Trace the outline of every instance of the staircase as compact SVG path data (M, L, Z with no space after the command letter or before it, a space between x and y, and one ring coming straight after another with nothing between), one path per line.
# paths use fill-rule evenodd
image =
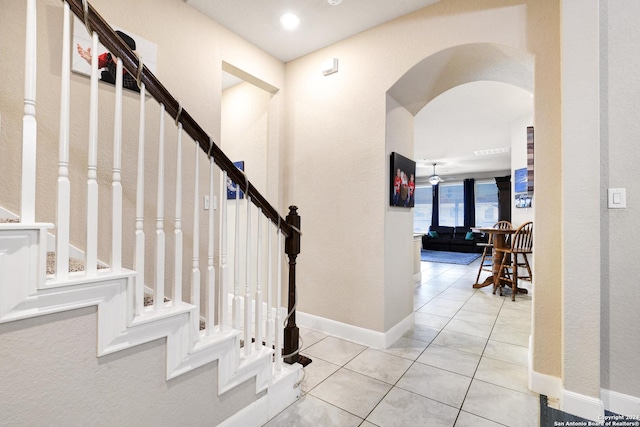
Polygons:
M96 354L98 358L160 339L166 339L165 381L170 381L208 364L217 363L217 393L219 397L248 380L255 380L256 400L220 425L261 425L299 397L302 366L298 362L298 332L295 322L295 261L300 249L300 219L294 206L284 219L211 139L199 125L89 4L81 0L69 0L61 2L63 35L61 46L60 119L58 179L46 190L56 194L55 216L42 222L39 210L46 211L36 196L38 134L35 94L37 43L43 36L36 27L37 0L26 0L25 85L22 148L22 172L19 216L0 208L0 272L0 325L93 306L97 307ZM71 22L74 15L88 28L93 44L92 74L88 92L89 120L88 163L78 164L69 152L88 142L82 135L74 134L70 115ZM105 95L104 83L99 83L97 52L98 40L118 59L114 93L113 164L109 172L100 169L97 154L104 141L98 132L99 114L98 96ZM131 94L123 101L122 66L135 78L140 90L138 142L131 142L131 125L123 124L123 105L132 105ZM150 129L145 128L147 109L159 111L157 148L148 148ZM241 187L245 198L228 201L226 195L227 178ZM207 212L207 218L200 218L202 193L219 203ZM183 154L190 152L182 141L184 135L194 143L191 160L185 160ZM155 175L155 195L145 190L150 172ZM288 285L290 301L282 302L282 284ZM288 256L288 282L283 280L282 268ZM83 203L75 206L77 191L87 195ZM170 222L165 215L165 205L175 208ZM166 192L166 182L175 183L175 195ZM172 131L165 121L167 117L176 124ZM144 209L156 205L153 215ZM208 177L200 174L200 169L208 169ZM77 175L86 177L79 187ZM136 170L124 169L133 162ZM183 216L183 210L191 213L188 219ZM145 156L154 151L154 160ZM130 248L130 257L122 255ZM208 181L205 191L200 185Z

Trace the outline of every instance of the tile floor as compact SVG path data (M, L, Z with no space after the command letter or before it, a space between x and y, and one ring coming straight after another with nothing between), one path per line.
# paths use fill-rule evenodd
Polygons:
M475 281L479 260L467 266L422 262L422 282L416 285L414 298L415 326L388 349L382 350L367 347L311 330L300 329L304 344L302 353L313 360L305 369L306 376L302 384L303 396L265 425L269 427L295 426L299 427L396 426L539 426L539 396L527 389L527 370L528 342L531 324L531 295L517 295L515 303L509 298L491 294L491 287L475 290L471 286Z

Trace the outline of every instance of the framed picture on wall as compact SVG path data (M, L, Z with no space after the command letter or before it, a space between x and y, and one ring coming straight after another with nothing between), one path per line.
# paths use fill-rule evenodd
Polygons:
M76 17L74 17L73 36L72 72L90 77L91 73L91 50L92 40L86 29L84 23ZM114 29L118 35L128 46L132 50L139 54L142 59L144 64L152 73L156 73L157 55L157 45L135 34L114 25ZM111 84L115 84L115 73L116 61L102 44L98 43L98 53L100 81ZM133 91L140 92L134 76L126 72L123 75L123 87Z
M390 206L413 208L415 203L415 184L416 162L395 152L392 151L390 159Z
M244 197L244 193L242 189L238 189L238 185L229 177L227 177L227 181L226 185L227 189L227 199L231 200L236 198L243 199ZM238 169L244 171L244 161L237 161L233 163ZM239 191L239 194L236 192Z
M514 193L522 193L527 191L528 177L528 172L527 168L523 168L515 170L514 183Z
M518 208L531 208L532 206L532 195L528 193L524 193L522 194L516 194L515 197L515 207Z

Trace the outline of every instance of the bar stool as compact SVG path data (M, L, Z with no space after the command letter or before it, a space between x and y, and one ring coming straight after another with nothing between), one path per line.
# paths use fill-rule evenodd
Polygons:
M502 297L502 283L505 282L511 283L512 293L512 301L515 301L515 295L518 291L517 284L519 279L522 280L532 281L532 272L528 261L527 254L532 254L533 236L533 224L531 221L521 224L511 237L511 246L497 250L502 253L502 259L499 271L500 275L499 285L494 285L493 293L495 294L496 287L500 286L500 294ZM526 268L527 275L518 276L518 268Z
M493 244L493 234L489 234L489 237L487 243L479 243L478 246L483 246L483 251L481 260L475 284L478 284L481 273L484 271L492 272L492 254L494 245ZM512 228L512 224L508 221L504 220L496 223L491 228L507 229ZM485 264L485 260L489 259L489 264Z

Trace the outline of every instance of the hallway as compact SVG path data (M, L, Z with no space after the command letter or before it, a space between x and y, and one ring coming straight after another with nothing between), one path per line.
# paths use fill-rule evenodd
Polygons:
M471 286L476 277L479 259L467 266L421 262L422 282L416 285L414 298L415 326L387 350L382 351L339 339L311 330L301 329L303 353L314 361L305 368L306 376L302 385L303 397L265 425L271 427L304 426L381 426L539 426L539 396L527 389L527 364L532 302L530 295L518 295L513 303L509 296L501 297L491 294L491 287L475 290Z

